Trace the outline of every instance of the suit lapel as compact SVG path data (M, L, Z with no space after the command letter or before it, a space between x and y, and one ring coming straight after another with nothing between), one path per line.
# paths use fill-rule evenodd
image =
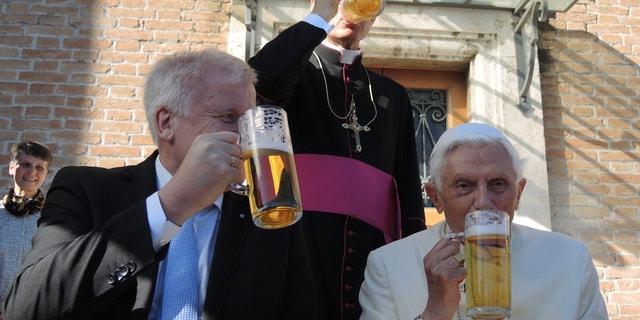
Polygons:
M220 314L226 298L231 287L240 258L246 235L249 230L253 225L247 197L238 195L228 191L224 196L221 219L217 237L210 275L205 300L203 316L204 319L213 319Z

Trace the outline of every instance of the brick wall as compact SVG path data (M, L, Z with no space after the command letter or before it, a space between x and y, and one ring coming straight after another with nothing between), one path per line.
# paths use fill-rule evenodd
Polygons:
M41 141L51 148L54 158L52 165L53 172L62 166L76 164L107 167L138 163L154 150L153 142L146 132L147 128L142 102L144 76L153 62L166 53L209 47L225 50L229 23L230 0L213 1L209 0L102 0L28 1L13 0L0 3L0 188L4 189L12 182L8 173L8 149L16 140L29 139Z
M557 15L547 23L540 26L540 62L544 117L553 229L579 238L588 244L601 277L601 286L611 319L640 319L640 193L640 65L640 2L636 0L580 0L566 13Z

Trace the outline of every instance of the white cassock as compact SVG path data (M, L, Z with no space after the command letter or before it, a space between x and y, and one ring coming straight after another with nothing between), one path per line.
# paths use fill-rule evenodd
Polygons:
M606 307L600 291L598 275L587 247L582 242L563 234L535 229L512 222L511 231L511 258L512 304L510 320L604 320L608 318ZM442 237L444 226L444 221L428 229L388 244L371 252L368 258L364 282L361 288L359 298L363 311L360 320L412 320L424 310L428 296L427 283L422 259ZM465 294L462 293L459 309L460 319L467 319ZM458 315L454 313L453 320L458 319Z

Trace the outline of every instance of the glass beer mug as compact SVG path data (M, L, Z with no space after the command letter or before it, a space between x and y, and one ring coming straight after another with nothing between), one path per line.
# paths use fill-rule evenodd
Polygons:
M385 0L341 0L339 6L342 17L349 21L353 23L357 23L369 20L374 18L381 14L385 6Z
M465 243L465 267L467 271L466 284L467 315L474 319L505 319L510 316L511 300L510 238L510 218L507 213L497 210L478 210L465 215L465 229L464 233Z
M255 107L246 111L239 119L240 142L243 155L243 164L245 172L247 185L231 184L231 191L239 194L248 195L253 220L256 226L267 229L283 228L291 225L298 221L302 215L301 200L296 169L286 113L281 107L265 105Z

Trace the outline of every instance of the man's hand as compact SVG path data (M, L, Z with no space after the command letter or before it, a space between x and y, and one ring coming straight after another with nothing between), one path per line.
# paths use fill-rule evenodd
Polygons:
M442 238L434 247L423 259L424 266L428 287L428 298L427 305L422 314L422 319L441 319L450 320L455 313L460 301L460 296L459 285L465 278L467 273L465 269L454 256L460 253L460 238L452 238L454 239Z
M185 157L173 177L158 193L163 209L168 220L177 225L181 225L190 217L202 209L210 205L223 193L228 190L231 183L242 183L245 177L242 169L243 165L241 148L238 142L238 135L232 132L217 132L199 136L194 140Z
M322 17L325 21L329 22L337 13L340 0L310 0L311 8L311 13L317 14Z

